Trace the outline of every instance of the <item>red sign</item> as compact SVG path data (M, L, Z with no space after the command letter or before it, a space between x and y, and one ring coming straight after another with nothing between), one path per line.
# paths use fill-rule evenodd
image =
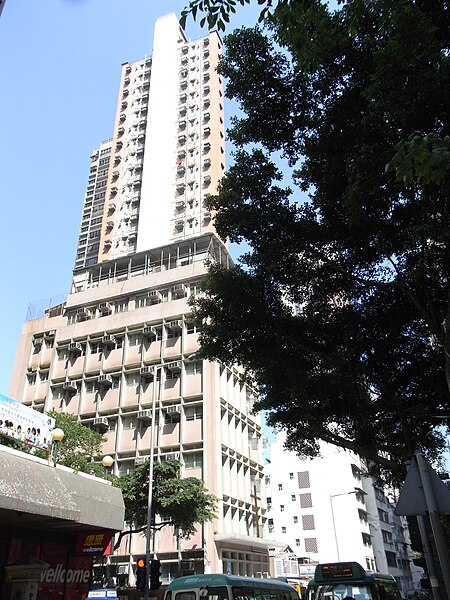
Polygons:
M112 536L112 532L98 532L94 533L78 534L75 550L75 556L87 556L100 555L104 554L111 540Z

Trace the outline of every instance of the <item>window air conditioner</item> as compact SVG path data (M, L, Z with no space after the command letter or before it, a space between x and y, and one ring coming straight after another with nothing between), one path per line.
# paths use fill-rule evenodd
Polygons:
M75 392L77 391L77 387L75 382L73 381L68 381L70 380L66 381L65 381L62 386L63 390L70 392Z
M107 347L114 346L116 342L115 337L112 335L104 335L102 338L102 344Z
M138 412L137 417L138 420L149 423L152 419L151 410L147 409L148 410L143 410Z
M165 409L167 414L173 415L176 414L180 414L181 412L181 406L179 405L174 405L170 406L167 406Z
M164 366L169 370L173 372L174 371L180 371L182 366L182 362L180 361L175 361L167 363Z
M111 386L112 382L112 378L111 375L107 374L109 375L99 375L98 379L97 380L97 385L99 386L103 386L107 387Z
M111 304L108 302L104 302L99 304L99 311L103 314L111 314L112 310Z
M96 419L95 417L93 423L94 427L98 427L100 429L107 429L109 425L107 417L97 417Z
M82 351L82 345L79 343L73 342L68 345L68 350L70 354L80 354Z
M151 326L145 326L143 329L143 334L145 338L152 339L156 339L157 335L157 332L155 328Z
M172 296L177 297L175 298L184 297L186 294L186 286L183 284L178 284L172 287Z

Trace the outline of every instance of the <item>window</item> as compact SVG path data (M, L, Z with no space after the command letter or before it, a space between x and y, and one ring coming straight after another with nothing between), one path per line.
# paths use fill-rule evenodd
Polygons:
M370 533L368 534L364 532L362 532L362 540L364 545L367 546L372 546Z
M36 354L40 352L41 351L42 343L42 339L40 338L38 338L33 340L33 353Z
M203 458L202 453L198 452L196 453L186 453L184 456L184 461L185 467L186 469L197 468L202 468L203 464Z
M291 500L295 502L296 500L296 495L291 495Z
M293 516L293 521L296 525L298 522L298 516Z
M197 332L196 326L192 323L188 322L186 322L186 333L188 334L192 334Z
M137 346L141 344L142 342L142 335L140 334L129 334L129 346Z
M300 506L303 508L308 508L312 507L312 496L309 492L305 494L300 494Z
M89 380L85 381L85 392L88 393L94 393L95 391L95 381L93 380Z
M102 345L100 341L94 341L90 342L90 350L91 354L101 353L102 351Z
M298 538L295 539L296 546L300 546L300 539Z
M185 410L185 415L186 421L198 420L203 418L203 406L195 406L191 407L186 407Z
M286 534L286 528L284 525L281 529L281 533L284 534Z
M392 533L385 530L382 530L382 534L383 540L385 543L392 544L393 542L393 540Z
M52 337L50 338L45 338L45 347L48 348L53 348L54 346L54 338Z
M301 488L307 488L311 487L310 484L309 472L305 471L307 472L299 472L297 473L298 483L298 487Z
M39 373L39 377L41 382L45 382L48 381L49 377L49 371L42 371Z
M304 543L305 541L305 551L308 552L312 552L317 553L318 551L317 542L316 538L305 538Z
M389 516L387 512L381 509L378 509L378 513L380 521L382 521L386 523L389 523Z
M135 386L139 385L141 378L140 379L140 374L137 372L133 373L130 373L126 375L126 385L129 386Z
M115 312L117 313L126 312L128 309L128 299L124 299L115 303Z
M282 491L283 487L283 485L282 484L278 484L278 490L281 491Z
M289 473L289 479L292 480L294 479L294 473Z
M27 374L27 384L30 385L35 385L36 381L36 373L29 373L31 374Z
M393 567L397 567L396 554L393 552L386 551L385 553L388 566Z
M314 530L315 528L314 515L304 515L303 514L302 519L303 530Z
M280 512L284 512L285 507L283 506L285 505L280 505Z
M270 485L270 476L266 475L265 478L265 483L266 485Z
M187 362L185 366L186 368L186 375L197 375L202 374L202 361L195 361L191 362Z

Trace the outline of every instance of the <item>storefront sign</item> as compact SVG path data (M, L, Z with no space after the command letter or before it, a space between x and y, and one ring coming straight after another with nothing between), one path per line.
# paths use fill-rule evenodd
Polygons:
M78 535L75 550L75 556L87 556L100 555L104 554L107 549L112 537L112 532L101 532L99 533L87 533Z

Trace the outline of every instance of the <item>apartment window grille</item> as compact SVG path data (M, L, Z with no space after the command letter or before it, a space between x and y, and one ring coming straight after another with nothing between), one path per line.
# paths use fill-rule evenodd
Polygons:
M305 551L308 552L316 553L318 552L317 539L315 538L305 538L304 542L305 544Z
M314 530L315 526L314 515L302 515L302 524L303 530Z
M115 313L117 313L126 312L128 309L128 299L124 299L126 300L123 300L116 302L115 307Z
M368 534L364 532L362 532L362 540L364 545L367 546L372 546L371 538L370 534Z
M309 473L310 472L307 471L303 472L299 472L297 473L298 483L298 487L301 488L310 488L310 480Z
M312 496L309 492L304 494L300 494L300 506L303 508L311 508L312 506Z

